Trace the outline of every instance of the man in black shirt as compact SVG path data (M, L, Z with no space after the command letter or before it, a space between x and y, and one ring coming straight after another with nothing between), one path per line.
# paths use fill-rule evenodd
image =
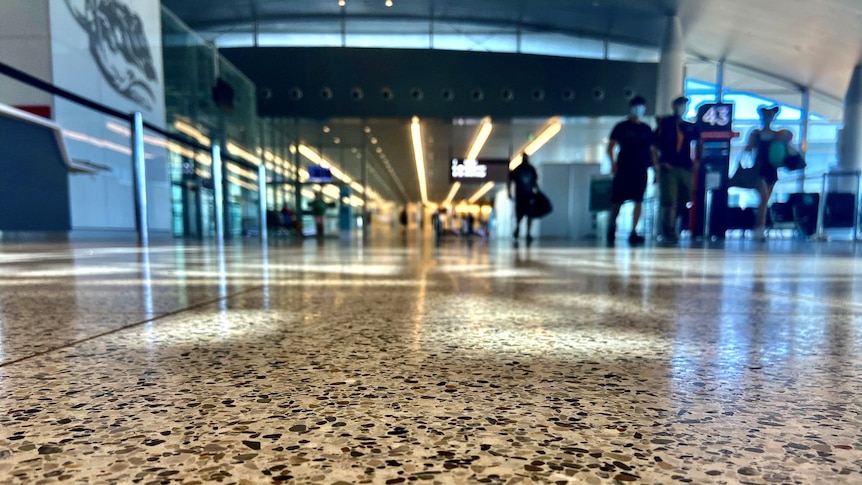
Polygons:
M653 131L642 119L646 111L646 101L642 96L637 96L630 101L630 115L626 120L616 125L611 134L607 152L614 176L612 186L612 211L608 234L608 244L614 244L616 232L616 221L623 203L630 200L635 202L632 227L629 242L633 244L641 244L646 240L635 232L641 215L642 203L647 184L649 167L653 166L657 170L657 156ZM619 154L615 152L619 146Z
M676 228L677 216L684 210L686 205L691 199L694 166L691 155L691 145L700 139L700 133L696 125L682 119L687 110L688 98L680 97L672 102L673 115L660 119L656 131L656 139L660 157L660 169L658 173L660 188L660 201L662 213L662 239L671 244L679 240Z

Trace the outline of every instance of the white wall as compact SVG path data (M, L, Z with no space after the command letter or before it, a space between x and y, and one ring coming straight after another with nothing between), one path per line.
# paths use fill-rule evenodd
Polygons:
M552 202L555 210L546 217L542 219L538 234L544 238L572 240L577 240L585 238L593 234L593 223L592 216L589 210L589 193L590 181L592 177L599 175L601 166L597 163L555 163L547 162L540 166L540 180L544 180L542 189Z
M165 120L160 4L159 0L120 0L114 4L126 7L114 13L134 23L139 19L148 49L129 50L139 62L129 62L127 56L111 49L105 38L125 46L122 37L115 37L119 32L134 32L133 23L117 26L110 25L99 9L87 11L87 0L50 0L50 21L53 81L58 86L126 113L141 111L145 120L163 127ZM55 102L55 119L63 129L71 157L107 166L112 170L93 175L70 175L70 192L73 230L134 230L135 223L128 121L99 114L89 109L58 98ZM171 226L170 183L167 157L164 149L147 143L147 174L150 229L168 231ZM108 4L97 1L89 4L103 7ZM101 64L93 54L93 50L101 54ZM146 68L148 64L154 77L150 79Z
M0 61L47 81L52 80L52 71L48 0L1 0L0 5ZM51 95L24 85L5 76L0 76L0 103L15 105L36 105L51 106L53 100Z

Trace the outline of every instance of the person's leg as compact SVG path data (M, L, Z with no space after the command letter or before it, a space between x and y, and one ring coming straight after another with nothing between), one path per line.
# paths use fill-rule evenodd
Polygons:
M675 199L674 195L676 186L674 179L672 170L662 167L659 172L660 215L660 226L663 239L669 239L673 237Z
M676 228L677 220L682 219L683 224L689 219L686 217L688 209L688 203L692 200L693 182L693 171L690 169L683 169L678 169L677 186L677 198L674 207L674 218L673 220L674 234L678 239L680 233ZM684 226L680 229L686 229Z
M323 238L324 236L324 230L323 217L321 216L315 216L316 234L318 238Z
M528 216L527 218L526 227L526 237L527 241L531 241L533 239L531 233L531 229L533 218Z
M616 222L620 212L621 208L621 204L616 202L613 203L608 224L608 231L607 238L609 243L613 243L615 241L616 231Z
M632 236L636 234L636 229L642 214L642 201L635 201L634 205L633 214L633 219L631 232Z
M760 198L760 203L757 210L756 217L756 222L754 230L754 237L759 240L766 240L765 231L766 219L768 208L768 202L771 196L775 184L761 177L758 184L758 191Z
M515 227L513 233L513 237L514 239L518 239L519 235L519 231L522 218L523 218L523 214L516 214L515 225Z

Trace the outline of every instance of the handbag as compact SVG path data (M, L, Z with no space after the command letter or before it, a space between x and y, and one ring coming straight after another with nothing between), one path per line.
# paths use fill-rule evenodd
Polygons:
M552 203L544 193L537 189L530 201L530 217L536 219L541 218L549 214L553 210Z
M758 187L758 177L759 169L751 152L743 152L738 161L738 167L729 181L728 185L731 187L736 187L750 189L754 189Z
M787 153L783 161L782 166L791 171L804 169L807 165L802 155L795 147L789 146Z

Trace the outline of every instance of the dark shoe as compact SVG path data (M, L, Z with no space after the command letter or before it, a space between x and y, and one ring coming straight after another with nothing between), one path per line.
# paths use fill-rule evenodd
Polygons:
M679 238L676 235L672 234L666 234L661 236L661 242L665 244L676 244L679 242Z
M628 240L630 244L642 244L645 242L645 238L636 234L637 233L633 233L629 236Z
M611 226L608 231L607 236L607 241L608 245L612 245L615 243L616 231L616 226Z

